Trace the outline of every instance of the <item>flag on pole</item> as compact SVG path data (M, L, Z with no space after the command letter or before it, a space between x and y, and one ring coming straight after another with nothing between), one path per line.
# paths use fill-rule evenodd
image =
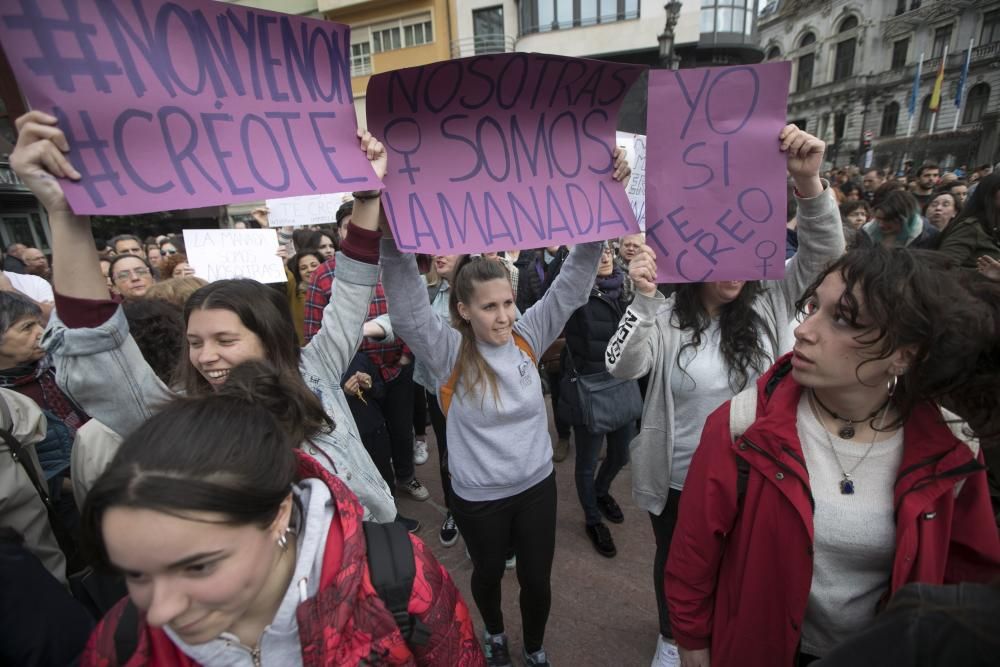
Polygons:
M908 109L909 115L912 118L916 111L917 105L917 100L919 95L920 81L922 70L923 53L921 53L918 62L915 75Z
M940 62L931 97L929 108L930 112L938 112L940 108L941 95L943 85L945 64L947 57L947 46L945 46Z
M967 50L966 56L960 76L954 103L957 108L961 108L962 104L962 99L964 88L967 78L971 60L972 42Z

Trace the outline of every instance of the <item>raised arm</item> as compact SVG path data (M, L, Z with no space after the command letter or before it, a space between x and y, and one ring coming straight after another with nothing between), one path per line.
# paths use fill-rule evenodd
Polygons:
M788 318L794 317L794 303L809 285L826 266L844 253L845 243L842 226L836 201L826 184L820 179L819 174L825 149L824 142L790 124L783 129L779 137L780 149L787 154L787 168L794 182L798 207L798 250L787 266L785 279L780 282L779 287L784 294Z
M25 185L30 189L46 209L52 236L53 256L53 282L55 291L66 296L88 299L106 299L108 295L107 282L101 273L98 255L93 239L89 217L77 216L70 209L60 183L60 179L79 180L81 176L64 155L70 148L64 133L57 126L55 117L37 110L29 112L17 119L16 123L19 134L15 150L10 157L11 166Z
M380 207L378 191L355 193L354 211L347 238L337 256L329 300L323 311L321 326L306 346L303 353L306 357L316 360L323 366L326 374L338 381L348 367L360 344L379 273L379 215ZM368 132L358 129L360 149L365 153L377 175L382 179L386 168L386 153L383 145Z

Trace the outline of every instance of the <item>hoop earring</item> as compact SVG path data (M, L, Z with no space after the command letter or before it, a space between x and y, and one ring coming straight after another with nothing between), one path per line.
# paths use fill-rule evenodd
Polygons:
M898 375L892 375L890 380L887 381L888 397L892 398L896 390L898 383Z

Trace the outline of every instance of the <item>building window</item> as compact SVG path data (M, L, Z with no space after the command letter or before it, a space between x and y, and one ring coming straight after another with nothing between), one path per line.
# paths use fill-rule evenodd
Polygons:
M900 69L906 66L910 38L905 38L894 42L891 63L891 70Z
M834 81L839 81L851 77L853 72L857 39L852 37L837 44L836 51L834 73ZM853 16L849 16L842 21L838 33L843 33L858 27L858 19Z
M521 0L519 11L521 34L527 34L634 19L639 18L639 0Z
M845 133L847 113L843 112L836 112L834 119L834 143L839 143L843 138Z
M975 123L981 120L986 111L990 93L990 86L985 83L980 83L970 88L965 104L965 108L962 123Z
M888 137L895 136L897 129L900 107L897 102L889 102L883 109L881 124L880 136Z
M740 33L748 35L752 34L756 3L756 0L701 0L700 33L718 32L723 33Z
M401 32L399 26L377 29L373 29L371 33L372 39L372 44L374 53L380 53L386 51L402 48Z
M504 40L504 19L502 5L475 10L472 12L473 22L474 46L476 55L491 53L501 53L505 51Z
M930 129L931 118L933 114L930 109L931 95L926 95L923 100L921 107L918 125L918 132L928 132Z
M351 76L364 76L372 74L371 56L369 36L366 32L365 37L365 41L357 43L351 45L352 56L351 69Z
M408 47L428 44L433 42L432 31L432 22L426 21L414 24L403 26L404 40L404 44Z
M811 52L801 55L798 59L798 68L796 78L796 92L802 93L811 89L812 85L815 54ZM798 44L801 49L815 44L816 40L815 35L810 32L803 36Z
M907 4L906 0L897 0L897 3L894 15L898 16L906 12L906 4Z
M952 30L952 25L948 25L936 29L934 33L934 40L931 58L935 58L943 56L945 47L950 45Z
M1000 10L996 10L988 12L984 16L982 29L979 44L989 44L995 42L1000 41Z
M766 58L767 61L776 60L781 58L781 54L779 46L773 46L767 51Z

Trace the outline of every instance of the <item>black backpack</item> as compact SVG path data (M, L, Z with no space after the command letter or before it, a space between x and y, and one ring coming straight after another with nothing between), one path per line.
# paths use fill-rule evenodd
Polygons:
M366 549L370 578L374 588L394 618L406 643L411 646L425 645L430 636L430 629L418 618L408 612L408 606L416 573L413 550L406 527L399 523L385 523L363 522L366 542ZM138 645L139 612L129 599L119 621L114 637L115 648L118 665L124 665L132 657Z

